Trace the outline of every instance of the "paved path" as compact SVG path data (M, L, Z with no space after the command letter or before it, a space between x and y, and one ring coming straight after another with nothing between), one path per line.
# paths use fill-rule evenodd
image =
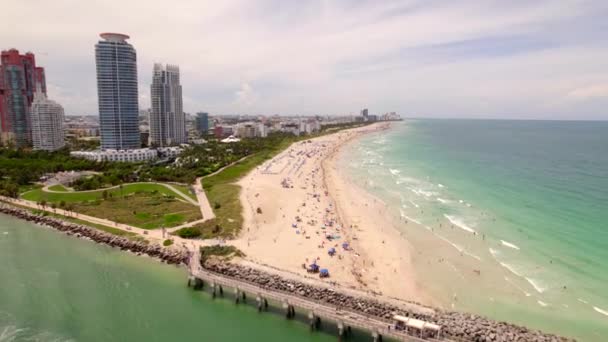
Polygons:
M197 197L203 219L205 221L215 218L215 215L213 211L206 195L202 186L202 177L198 177L193 186Z

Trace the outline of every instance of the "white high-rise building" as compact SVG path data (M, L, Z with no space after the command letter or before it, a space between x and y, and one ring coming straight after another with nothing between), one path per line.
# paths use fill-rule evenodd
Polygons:
M180 84L179 66L155 64L153 72L153 79L151 87L151 108L149 124L150 126L150 142L151 146L162 147L184 143L188 143L185 121L182 104L182 88Z
M138 95L137 57L134 47L126 41L130 36L118 33L100 33L102 40L95 45L96 66L101 140L101 149L113 149L120 150L141 148L138 116L139 112Z
M46 95L38 87L31 106L31 120L33 147L36 150L41 150L54 151L65 147L64 123L64 110L62 106L51 100L47 99Z

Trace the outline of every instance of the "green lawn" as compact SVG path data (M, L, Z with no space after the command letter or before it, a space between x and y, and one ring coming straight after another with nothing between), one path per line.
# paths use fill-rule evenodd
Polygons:
M192 193L190 189L190 186L186 185L182 185L172 184L170 185L172 186L180 191L189 197L196 201L198 201L198 200L195 194Z
M74 203L74 211L80 213L146 229L152 229L164 227L173 227L193 221L201 219L200 207L159 194L155 194L142 192L140 193L133 193L123 197L118 196L105 200L89 202L78 202Z
M146 192L150 193L156 191L159 193L180 198L180 196L163 185L151 183L133 183L123 185L122 191L120 188L115 188L107 190L102 189L95 191L90 191L55 193L46 192L41 189L37 189L26 192L21 195L22 199L38 202L44 200L50 203L63 201L72 203L77 202L102 200L103 196L103 192L106 191L114 197L120 197L139 192Z
M57 185L50 186L48 189L52 191L65 192L70 191L66 187L60 184L55 184Z

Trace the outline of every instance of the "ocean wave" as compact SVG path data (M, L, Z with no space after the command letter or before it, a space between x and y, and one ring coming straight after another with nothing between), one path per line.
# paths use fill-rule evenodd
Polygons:
M515 283L508 278L509 277L504 277L505 280L518 289L527 297L530 297L531 295L531 294L523 289Z
M396 169L389 169L389 171L392 175L397 176L401 173L401 171Z
M426 191L421 189L411 189L414 193L420 196L429 197L430 197L437 194L435 193L430 191Z
M482 259L478 256L469 252L463 247L455 243L441 235L435 233L434 235L436 236L447 243L453 247L459 252L463 254L471 257L477 260L481 261ZM428 229L428 230L432 230L430 227L426 226L424 227Z
M542 301L541 300L537 300L537 303L542 306L545 307L549 305L549 304Z
M441 203L445 204L451 202L448 200L446 200L439 197L435 198Z
M401 217L407 219L409 221L413 222L417 224L421 225L423 224L419 221L408 216L401 210L400 209Z
M476 233L476 231L472 228L468 226L459 218L445 214L444 213L444 217L445 217L453 224L457 226L462 229L471 233Z
M608 316L608 311L606 311L594 306L593 309L599 313L603 314L604 315Z
M580 298L577 298L578 301L584 303L585 304L589 304L588 301L584 300Z
M523 275L516 270L514 266L507 264L503 262L499 262L499 264L508 270L512 273L519 277L523 277Z
M500 240L502 244L503 245L510 248L518 250L520 250L520 248L516 245L506 241L502 240Z
M440 188L444 188L444 185L440 184L438 184L436 185Z
M416 208L419 208L419 205L416 203L410 200L409 202L413 204Z
M537 292L542 293L547 289L543 287L539 284L538 280L536 280L526 277L524 277L534 288Z
M492 255L495 259L497 255L500 254L500 251L496 250L492 248L489 248L489 251L491 255Z

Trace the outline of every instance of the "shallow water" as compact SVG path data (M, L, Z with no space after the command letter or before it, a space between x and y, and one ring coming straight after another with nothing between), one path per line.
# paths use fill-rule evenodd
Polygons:
M186 275L185 270L85 241L0 214L0 341L277 341L335 341L336 337L323 333L311 333L307 325L296 321L288 321L278 314L258 314L254 306L236 305L228 299L212 300L208 293L192 291L186 287Z
M347 147L341 157L341 164L355 183L384 200L393 214L398 227L414 245L413 258L422 286L446 307L483 314L578 338L583 341L605 341L608 335L608 225L608 123L578 122L454 120L411 120L404 123L396 123L391 130L366 136ZM415 230L411 222L421 223Z

